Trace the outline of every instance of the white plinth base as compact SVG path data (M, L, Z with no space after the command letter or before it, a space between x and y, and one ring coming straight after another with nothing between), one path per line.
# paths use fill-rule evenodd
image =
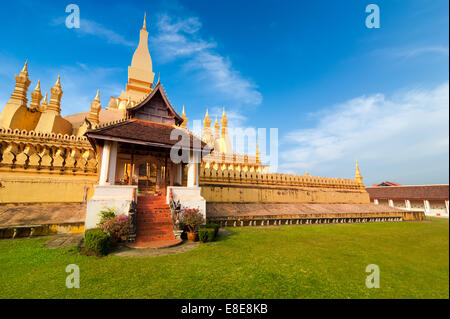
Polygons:
M100 220L99 212L107 208L113 208L118 215L128 215L132 202L136 200L137 186L106 185L96 185L94 195L87 203L85 226L85 231L89 229L96 228Z
M198 187L183 187L169 186L167 189L167 202L169 202L170 193L172 193L172 196L175 201L180 201L181 207L182 209L187 208L199 209L206 221L206 200L202 197L200 192L202 188Z

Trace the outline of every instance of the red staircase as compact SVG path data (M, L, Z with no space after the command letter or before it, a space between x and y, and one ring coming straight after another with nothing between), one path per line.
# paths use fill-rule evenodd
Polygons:
M176 240L173 231L173 223L170 208L168 204L166 204L166 198L163 196L155 196L150 195L146 196L139 196L137 203L136 236L136 244L133 246L140 248L154 247L152 248L169 247L175 245L181 242L180 240Z

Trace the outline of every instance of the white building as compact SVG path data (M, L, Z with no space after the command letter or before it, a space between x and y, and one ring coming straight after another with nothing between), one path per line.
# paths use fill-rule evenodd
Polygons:
M401 185L397 186L374 186L366 188L370 195L370 198L373 203L407 210L422 210L428 216L449 217L449 184L444 185L411 185L405 186ZM387 185L385 182L381 185Z

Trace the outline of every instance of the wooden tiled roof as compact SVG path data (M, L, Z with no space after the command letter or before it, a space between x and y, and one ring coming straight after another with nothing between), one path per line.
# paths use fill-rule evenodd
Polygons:
M182 128L167 124L147 121L136 119L129 119L122 122L107 126L102 127L88 131L86 134L90 139L95 139L112 140L121 142L169 148L173 146L182 140L182 136L185 136L186 143L188 141L187 137L189 137L189 144L183 145L184 148L202 149L208 145L190 132ZM172 135L175 139L170 139Z
M366 189L370 195L371 200L376 199L380 199L417 200L449 200L449 184L446 185L422 185L400 186L391 186L371 187L367 187Z

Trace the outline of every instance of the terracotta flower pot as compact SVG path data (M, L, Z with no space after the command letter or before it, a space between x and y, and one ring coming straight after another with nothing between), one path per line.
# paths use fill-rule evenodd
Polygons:
M198 232L188 232L187 235L188 240L192 242L194 242L198 241Z

